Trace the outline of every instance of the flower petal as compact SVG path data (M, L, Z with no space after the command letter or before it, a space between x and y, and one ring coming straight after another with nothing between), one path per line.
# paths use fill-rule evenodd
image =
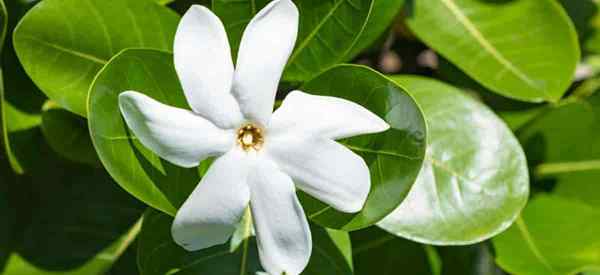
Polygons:
M279 170L271 161L261 159L250 173L248 179L251 195L251 208L256 230L259 253L261 264L269 274L283 274L296 275L301 273L308 263L312 248L311 234L305 214L296 196L294 185L290 177Z
M262 9L250 22L244 32L239 49L234 80L233 93L237 99L242 112L247 119L261 123L266 126L273 110L274 99L283 70L294 47L297 35L299 14L295 5L289 0L275 0Z
M247 183L248 168L250 164L244 153L237 149L234 149L215 161L199 184L178 211L172 226L172 234L174 241L188 251L194 251L225 243L235 230L248 204L250 195Z
M370 190L370 176L368 167L362 158L342 145L329 139L309 138L301 136L288 135L269 139L268 147L265 147L266 153L278 164L282 171L291 176L299 189L343 212L352 213L361 211Z
M285 133L294 132L309 136L313 136L338 139L364 134L381 132L389 129L389 125L383 120L362 106L351 101L335 97L311 95L300 91L293 91L287 95L281 106L274 112L269 130L275 133Z
M234 135L233 131L222 130L207 120L190 111L169 106L161 103L143 94L131 91L119 94L119 106L126 122L140 142L162 158L175 164L186 168L197 166L199 162L208 157L222 154L230 149L234 142Z
M233 66L228 39L223 25L217 16L208 9L199 5L193 5L184 15L180 22L175 36L174 49L174 65L189 104L194 111L223 128L231 128L243 119L237 103L231 92L231 87L233 75Z

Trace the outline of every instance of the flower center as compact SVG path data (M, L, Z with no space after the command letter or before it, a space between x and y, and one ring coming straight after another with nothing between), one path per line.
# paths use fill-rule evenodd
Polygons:
M243 150L248 151L253 150L258 151L262 146L264 142L263 132L262 129L252 124L246 124L239 129L237 133L237 143L241 146Z

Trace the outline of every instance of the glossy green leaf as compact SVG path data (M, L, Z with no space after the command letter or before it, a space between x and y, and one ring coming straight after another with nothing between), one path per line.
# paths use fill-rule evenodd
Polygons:
M556 183L555 192L559 195L575 199L593 206L600 208L600 199L597 195L599 190L597 182L600 177L600 120L600 93L597 93L588 98L582 99L572 98L558 107L547 107L544 111L525 127L519 131L519 138L524 146L533 170L536 180L551 180Z
M87 120L78 116L63 109L53 106L46 108L42 114L42 121L41 128L45 138L53 150L67 159L77 162L81 162L95 166L100 167L101 165L91 140L87 126Z
M391 25L405 3L405 0L373 0L373 6L364 29L357 41L347 55L346 60L352 59L374 43Z
M37 154L34 147L29 146L36 138L37 131L32 130L41 123L41 118L40 114L45 98L25 73L16 56L12 43L12 29L16 25L18 20L37 1L31 1L25 2L12 0L7 2L7 9L12 16L9 19L9 31L7 34L7 41L1 55L1 68L10 68L2 72L4 79L10 79L10 81L5 82L3 91L0 87L0 99L2 123L3 141L7 156L14 171L21 174L35 165Z
M407 8L407 23L420 39L463 70L467 74L490 90L511 98L532 102L547 101L557 101L564 94L572 79L579 56L579 48L576 34L573 25L564 11L555 0L484 1L478 0L412 0Z
M171 232L171 225L173 218L163 213L149 209L145 214L141 233L139 237L138 262L141 275L152 275L175 274L179 275L192 274L247 275L253 275L261 269L256 243L253 237L245 240L235 251L230 252L230 244L225 244L194 252L187 252L172 241ZM307 275L318 275L325 274L348 275L352 274L350 240L346 232L327 230L317 226L311 226L313 241L313 252L308 266L302 274ZM251 224L247 224L249 230Z
M525 275L543 275L552 274L569 275L592 269L600 269L600 237L598 233L600 229L600 210L579 202L548 195L541 195L536 198L526 207L521 218L507 231L493 239L497 257L496 260L499 265L510 273Z
M92 139L97 152L104 166L121 187L145 203L164 212L174 216L176 211L200 180L198 169L184 169L161 159L139 142L132 134L122 118L118 105L118 95L122 92L129 90L138 91L166 104L188 109L189 107L182 91L174 68L171 54L154 50L126 50L111 60L99 74L90 89L89 110L89 126Z
M355 274L360 275L383 274L409 274L430 275L434 274L426 251L423 245L404 239L394 236L374 226L369 228L357 231L351 233L351 237L353 249L353 254L355 265Z
M302 90L308 93L338 97L353 101L363 106L386 121L392 128L384 133L356 137L341 141L348 147L363 157L371 171L371 191L367 199L366 204L361 212L354 214L341 213L305 194L301 196L305 211L310 218L317 223L327 227L345 230L354 230L366 227L375 223L391 212L403 201L414 182L422 165L425 152L426 140L426 125L421 110L415 101L403 88L384 76L366 67L354 65L340 65L318 76L303 86Z
M372 8L373 0L311 0L307 1L295 1L300 11L300 26L295 49L290 58L283 78L289 81L303 81L311 79L320 73L337 64L344 61L349 52L357 42L367 22L368 16Z
M46 95L62 107L83 116L87 115L86 104L89 87L95 75L109 59L123 49L133 47L142 48L171 49L179 16L172 11L151 1L145 0L125 0L115 1L93 0L46 0L32 8L23 18L15 30L14 45L20 61L28 74Z
M334 66L348 59L351 49L358 43L375 0L304 0L300 1L294 1L299 10L300 16L299 30L295 49L288 62L288 66L283 77L286 81L305 81ZM243 31L248 23L257 12L269 2L268 0L243 0L239 1L221 0L213 0L212 9L223 21L228 34L233 56L237 56L237 52ZM379 25L372 23L378 26L371 26L371 30L375 33L379 32ZM390 16L386 13L384 18L377 18L384 22Z
M508 228L519 214L527 200L529 188L528 174L525 156L517 140L505 124L487 107L453 87L431 79L412 76L399 76L392 78L408 90L422 108L428 127L428 147L424 165L415 184L404 202L393 212L377 225L396 235L420 242L439 245L454 245L475 243L491 237Z
M374 0L311 0L307 1L295 1L300 11L300 25L296 47L289 60L283 79L290 81L305 81L344 61L358 40L366 25Z

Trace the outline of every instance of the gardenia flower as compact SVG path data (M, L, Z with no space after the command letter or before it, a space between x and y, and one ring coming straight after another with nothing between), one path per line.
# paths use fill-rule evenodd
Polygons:
M192 6L183 17L178 27L174 44L174 64L191 111L168 106L138 92L128 91L119 94L120 108L127 124L142 144L164 159L182 167L194 167L209 156L216 159L195 189L178 211L172 226L172 235L176 243L190 251L198 250L225 243L231 236L249 205L252 215L262 267L271 274L299 274L307 265L312 250L312 240L306 216L296 196L296 187L343 212L358 212L363 207L370 189L370 173L363 159L334 140L362 134L384 131L390 127L381 119L358 104L338 98L312 95L299 91L290 92L276 112L272 112L279 80L296 41L298 22L298 10L290 0L276 0L267 5L250 22L244 32L234 70L228 41L223 24L209 9L198 5Z

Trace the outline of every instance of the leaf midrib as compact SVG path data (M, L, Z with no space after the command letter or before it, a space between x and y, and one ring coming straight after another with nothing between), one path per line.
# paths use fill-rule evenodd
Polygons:
M406 155L390 151L381 150L377 150L356 146L345 144L344 144L346 147L354 151L373 154L380 155L389 156L391 157L402 158L410 160L419 160L423 158Z
M534 255L540 262L541 264L554 274L557 274L556 270L551 266L547 260L543 255L537 246L522 217L518 217L515 223L518 229L526 244Z
M67 48L54 43L43 40L31 35L22 35L21 38L31 40L46 46L67 54L77 57L99 64L103 67L109 61L102 58L94 55L73 49Z
M546 91L542 89L530 78L511 62L490 43L475 25L460 9L458 5L452 0L440 0L463 26L472 37L495 59L514 75L532 88L541 92L545 97L550 98Z
M346 0L339 0L338 2L334 3L334 4L333 8L329 11L317 25L313 30L302 42L297 48L289 59L288 64L292 64L299 54L299 53L303 51L314 37L321 29L324 25L329 19Z

